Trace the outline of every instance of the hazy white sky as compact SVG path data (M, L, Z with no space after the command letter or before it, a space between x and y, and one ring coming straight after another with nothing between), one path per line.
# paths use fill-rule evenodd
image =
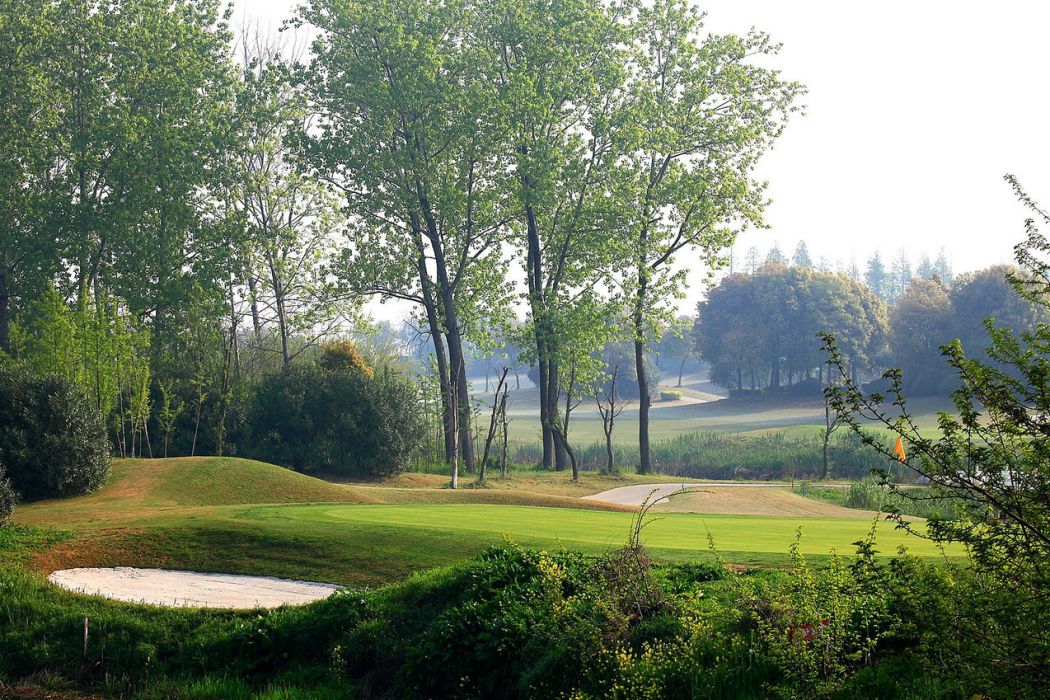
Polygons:
M1017 174L1035 199L1050 203L1050 100L1045 89L1050 63L1050 3L1033 0L884 0L875 4L834 0L699 0L708 17L707 27L714 32L744 32L753 27L767 32L784 45L777 63L785 75L808 86L807 113L794 121L760 167L760 176L769 181L768 229L746 233L735 247L739 257L753 244L765 250L775 241L790 255L799 239L807 240L811 255L864 261L875 248L890 256L905 248L914 262L924 250L932 254L945 247L957 272L1011 260L1011 247L1022 237L1025 212L1000 177L1006 172ZM283 0L235 0L236 18L251 17L276 28L297 3ZM691 307L700 290L694 288L686 307Z

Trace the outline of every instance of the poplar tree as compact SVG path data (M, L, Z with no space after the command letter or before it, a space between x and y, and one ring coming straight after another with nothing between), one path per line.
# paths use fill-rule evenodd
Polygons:
M486 320L506 304L508 284L501 246L506 234L506 165L498 140L501 131L493 124L495 87L477 67L485 60L470 35L478 11L462 0L441 4L427 0L369 2L314 0L301 12L301 20L320 29L311 64L300 73L300 82L317 113L315 129L301 135L306 156L316 171L342 191L351 217L351 245L345 250L342 277L353 291L412 301L422 307L434 345L445 416L446 454L458 449L469 472L474 468L469 391L465 374L464 337L486 333Z
M674 319L672 302L682 295L687 282L685 270L677 264L678 253L694 250L701 265L711 270L725 264L723 253L743 228L761 223L764 184L754 178L755 163L781 133L803 87L782 79L778 72L752 63L754 56L772 57L779 50L769 37L756 31L744 36L703 34L702 13L683 0L658 0L634 9L628 107L622 115L627 146L620 165L623 186L620 199L623 217L621 230L628 256L623 278L629 302L640 396L639 417L640 473L652 472L649 444L650 389L646 369L646 350L664 322Z

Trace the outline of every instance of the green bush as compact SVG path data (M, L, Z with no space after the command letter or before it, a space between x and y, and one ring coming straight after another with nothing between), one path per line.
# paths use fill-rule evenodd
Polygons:
M659 395L661 401L676 401L681 400L683 396L683 392L679 390L661 390Z
M406 468L421 439L422 426L415 385L396 371L382 370L376 374L335 362L332 370L321 366L298 367L266 377L256 389L248 418L251 436L245 443L243 454L303 471L316 471L347 475L390 475Z
M70 381L56 375L36 376L22 369L8 367L0 369L0 462L6 465L7 475L15 492L24 500L75 496L90 492L101 486L107 477L110 463L109 445L103 423L96 408Z
M1039 599L1016 600L1014 588L952 563L926 564L910 557L876 558L873 540L864 540L855 556L834 558L827 568L812 568L794 547L793 566L786 570L729 571L713 564L665 564L649 568L642 552L626 548L598 558L571 552L541 552L504 544L460 565L415 574L401 582L369 590L347 590L312 605L255 611L182 610L129 605L63 592L36 576L6 563L20 548L41 546L48 533L10 526L0 530L0 674L3 683L43 677L128 698L291 697L651 698L879 697L884 698L1045 697L1046 605ZM1030 659L1032 665L1002 673L1003 651ZM93 631L85 655L80 625L87 616Z
M10 518L17 502L17 494L15 493L10 481L7 477L2 463L0 463L0 526L6 524Z

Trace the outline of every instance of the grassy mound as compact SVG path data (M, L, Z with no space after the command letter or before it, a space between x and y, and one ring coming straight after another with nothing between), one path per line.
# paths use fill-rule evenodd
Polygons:
M124 473L146 469L156 469L161 478L153 489L151 496L182 505L229 505L263 503L344 502L367 502L372 499L343 485L335 484L268 463L238 458L199 457L162 460L136 460L130 464L121 465ZM160 462L154 467L150 462Z
M379 500L344 485L334 484L270 464L245 459L222 457L185 457L165 459L134 459L114 460L109 478L104 486L94 493L75 498L26 504L19 510L17 519L26 524L64 526L75 524L109 525L122 524L178 508L276 503L340 502L345 503L373 503Z

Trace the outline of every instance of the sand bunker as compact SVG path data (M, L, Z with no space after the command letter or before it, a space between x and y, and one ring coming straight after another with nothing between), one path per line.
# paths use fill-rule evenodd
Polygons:
M338 585L264 577L182 571L118 567L114 568L79 568L56 571L48 577L52 583L68 590L123 601L166 606L247 609L303 604L327 598L342 587Z

